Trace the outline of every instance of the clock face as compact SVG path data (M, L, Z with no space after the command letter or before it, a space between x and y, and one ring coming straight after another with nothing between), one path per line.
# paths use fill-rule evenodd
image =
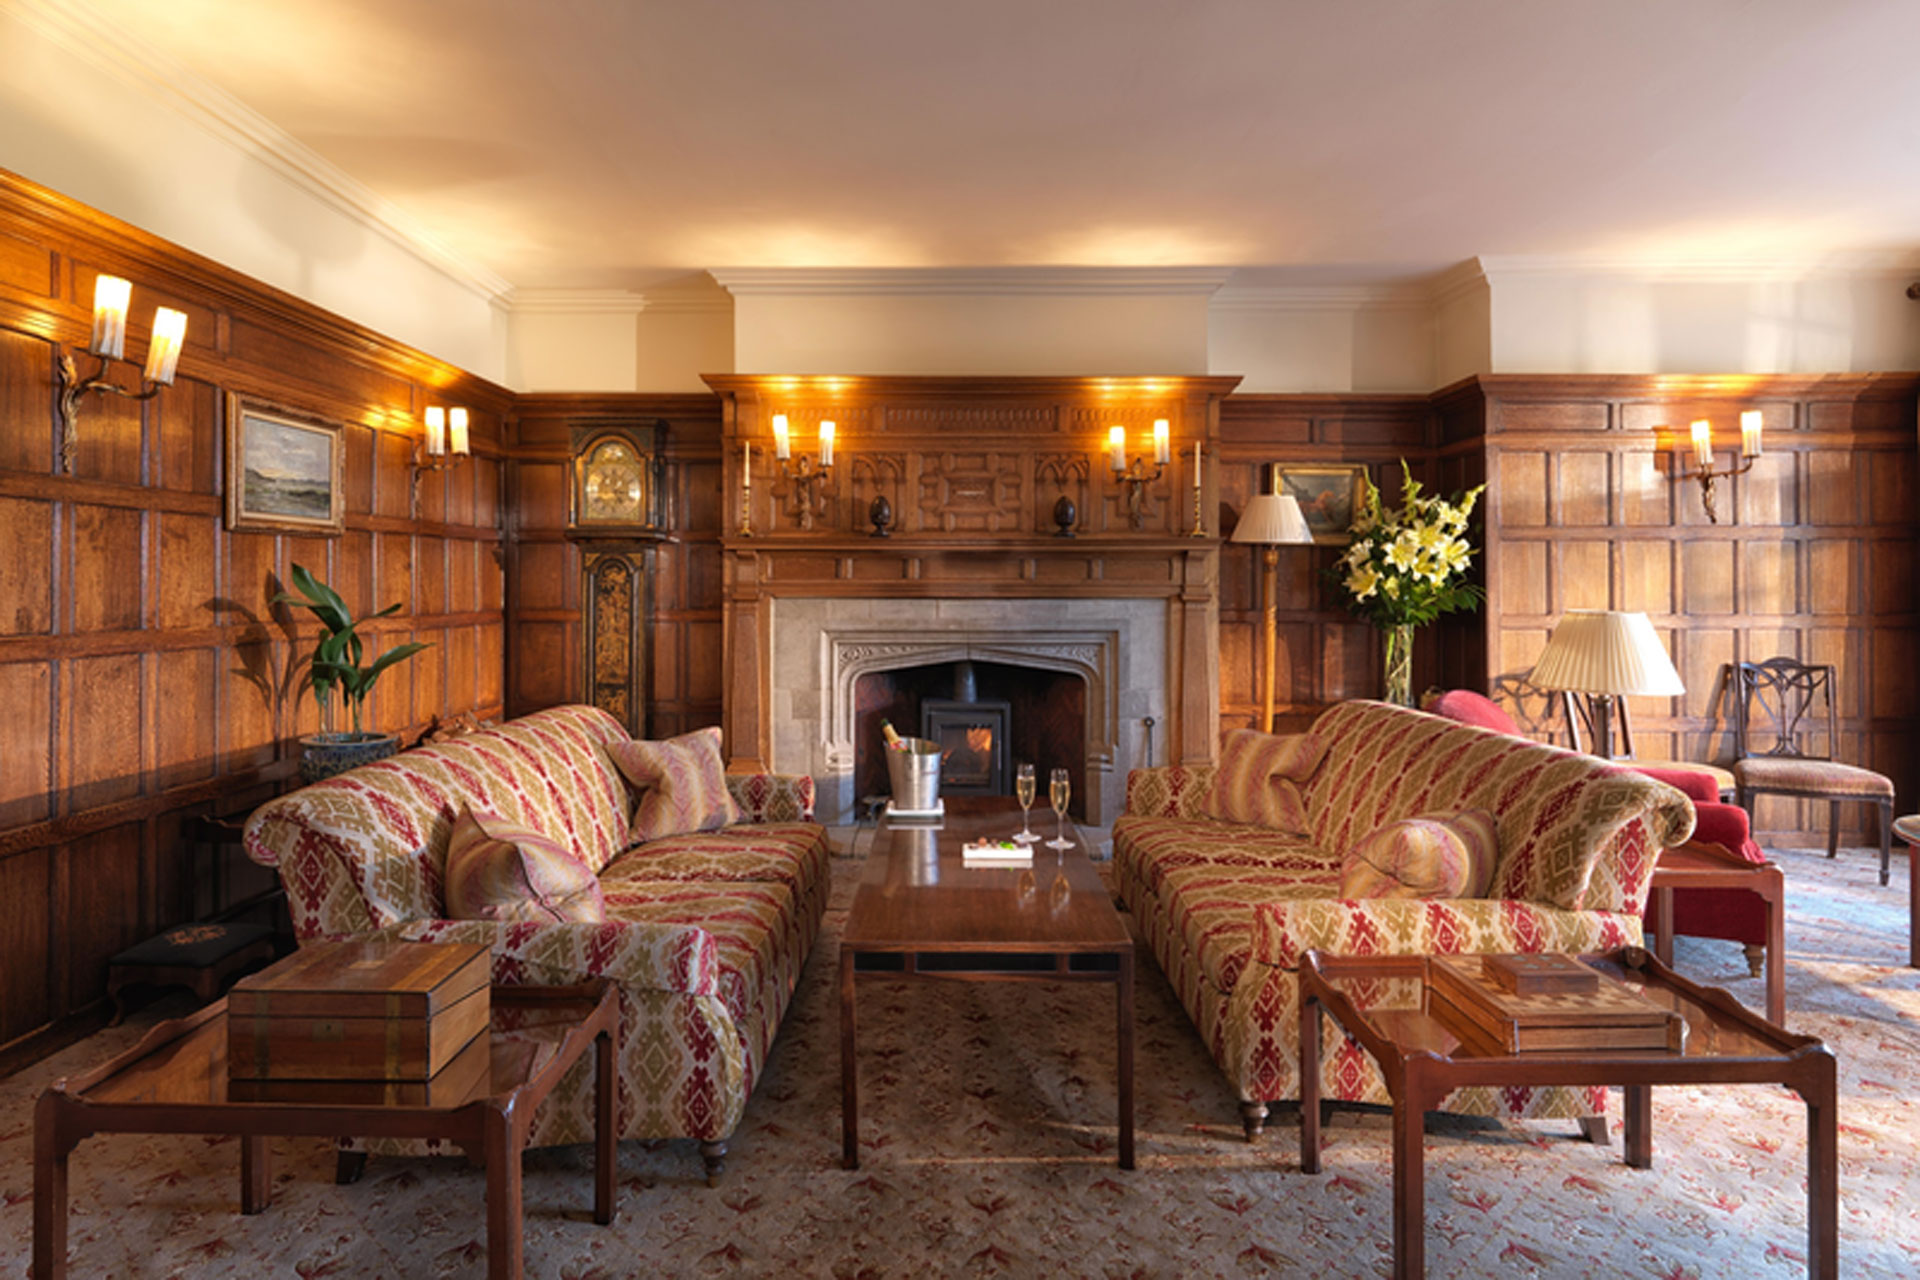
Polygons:
M607 442L595 447L584 465L580 516L581 522L643 525L648 523L648 476L645 464L632 448L622 442Z

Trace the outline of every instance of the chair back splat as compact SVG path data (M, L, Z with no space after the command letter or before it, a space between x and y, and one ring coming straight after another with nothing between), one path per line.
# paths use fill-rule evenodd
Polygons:
M1836 670L1831 664L1809 665L1778 656L1759 663L1737 663L1735 669L1737 754L1832 760L1837 731L1837 719L1832 693ZM1757 749L1770 736L1772 745Z

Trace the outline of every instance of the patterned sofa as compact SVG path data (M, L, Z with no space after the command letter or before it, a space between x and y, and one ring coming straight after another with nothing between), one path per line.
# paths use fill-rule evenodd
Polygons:
M1640 944L1642 907L1658 850L1685 841L1693 825L1693 807L1680 792L1635 772L1580 755L1383 703L1355 701L1329 708L1310 730L1326 739L1326 754L1304 788L1307 835L1225 823L1202 817L1214 767L1137 769L1129 775L1127 809L1112 831L1118 888L1220 1067L1238 1093L1249 1138L1260 1132L1268 1101L1298 1098L1298 963L1309 948L1344 954L1401 954L1588 951ZM1339 901L1342 853L1381 823L1473 807L1495 816L1499 849L1489 896L1481 899ZM1604 1115L1604 1089L1462 1090L1448 1101L1450 1111L1523 1117ZM1383 1103L1389 1099L1372 1059L1328 1023L1323 1097Z
M727 1143L764 1063L822 919L830 879L825 831L812 821L812 779L771 775L730 776L726 782L746 821L718 831L671 837L628 848L629 792L602 749L629 736L616 719L590 706L553 708L356 769L280 797L255 812L243 836L251 859L279 870L300 941L359 934L405 940L480 942L491 947L495 982L562 984L602 975L619 983L622 1015L617 1113L621 1137L699 1139L711 1181L722 1170ZM608 919L603 923L534 924L444 919L443 874L452 823L468 801L570 843L599 875ZM555 1145L591 1140L591 1058L542 1107L530 1144ZM374 1142L374 1150L420 1149Z

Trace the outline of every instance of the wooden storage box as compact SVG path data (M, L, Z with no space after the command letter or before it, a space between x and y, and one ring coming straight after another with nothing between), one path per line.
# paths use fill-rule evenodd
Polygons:
M294 1080L429 1081L488 1029L490 1020L490 953L480 944L349 941L307 945L291 956L235 984L228 997L228 1072L230 1080Z
M1595 985L1588 991L1553 990L1527 995L1504 989L1482 966L1489 956L1429 956L1427 983L1429 1011L1474 1050L1484 1053L1649 1051L1679 1052L1684 1046L1685 1022L1678 1014L1654 1004L1627 985L1595 972Z

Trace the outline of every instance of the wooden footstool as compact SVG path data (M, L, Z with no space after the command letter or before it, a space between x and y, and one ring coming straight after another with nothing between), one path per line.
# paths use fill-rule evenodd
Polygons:
M1893 835L1908 845L1909 872L1910 952L1909 967L1920 968L1920 815L1908 815L1896 819L1893 824Z
M127 1012L122 993L128 987L144 984L158 987L183 986L190 988L204 1004L220 995L226 985L254 967L270 963L275 957L274 929L264 925L236 923L188 923L173 928L110 957L106 991L115 1006L111 1024L118 1025Z

